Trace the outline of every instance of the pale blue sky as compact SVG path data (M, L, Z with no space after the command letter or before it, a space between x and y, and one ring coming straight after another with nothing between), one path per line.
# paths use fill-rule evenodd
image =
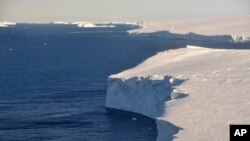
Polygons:
M0 21L27 22L37 22L60 21L94 21L92 22L101 21L164 21L172 19L193 19L206 18L230 16L239 16L250 15L250 0L0 0Z

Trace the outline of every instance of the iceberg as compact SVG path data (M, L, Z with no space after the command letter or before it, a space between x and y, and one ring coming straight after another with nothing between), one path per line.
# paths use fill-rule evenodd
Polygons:
M63 21L56 21L51 23L56 24L66 24L66 25L71 23Z
M135 25L141 27L142 23L143 22L93 22L95 23L89 22L74 22L70 24L74 24L78 26L79 27L89 28L102 27L116 27L118 25Z
M71 24L76 24L78 27L89 28L104 27L117 27L115 25L103 23L98 23L84 22L74 22Z
M0 27L12 27L16 25L16 23L12 22L0 22Z

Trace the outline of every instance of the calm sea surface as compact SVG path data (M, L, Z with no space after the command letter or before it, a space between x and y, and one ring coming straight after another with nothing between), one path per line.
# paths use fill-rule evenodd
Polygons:
M157 135L156 128L154 120L133 113L116 110L105 109L105 98L107 86L107 77L112 74L116 73L135 66L147 58L158 52L171 48L177 48L186 44L182 41L165 41L157 39L130 38L125 31L136 27L132 26L124 25L119 25L115 28L78 28L72 25L48 25L18 24L16 27L0 28L0 141L19 140L30 141L42 140L65 141L150 141L154 141ZM131 120L135 117L138 120Z

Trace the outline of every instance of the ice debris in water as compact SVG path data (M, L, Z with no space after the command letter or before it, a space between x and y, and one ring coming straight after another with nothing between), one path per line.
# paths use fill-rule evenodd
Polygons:
M132 120L133 121L137 120L137 118L133 117Z

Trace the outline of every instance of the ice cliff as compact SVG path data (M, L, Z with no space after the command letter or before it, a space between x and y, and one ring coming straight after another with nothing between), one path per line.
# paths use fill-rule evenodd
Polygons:
M74 24L78 26L78 27L91 28L106 27L116 27L118 25L133 25L140 26L141 23L135 22L95 22L97 23L89 22L74 22L70 24Z
M222 18L206 20L195 20L177 21L173 21L157 23L143 23L142 28L134 30L128 31L131 36L138 36L154 38L178 39L190 40L207 41L216 41L239 42L250 42L250 16L245 16L241 17L227 18Z
M179 140L183 141L225 141L229 140L229 124L250 124L250 112L249 108L250 104L250 58L250 50L214 49L187 45L187 47L179 49L161 52L154 56L149 58L134 68L112 75L108 79L108 87L106 101L106 107L119 109L139 113L155 119L158 132L157 141ZM232 46L249 45L250 37L250 16L244 16L244 17L226 18L206 20L178 21L173 21L162 23L142 23L142 28L130 31L129 32L131 36L140 36L152 38L177 39L208 41L235 42ZM237 42L245 42L238 44Z
M180 79L174 78L170 76L163 76L155 75L153 76L148 76L132 77L127 79L123 78L118 78L110 76L108 80L108 84L109 86L107 91L106 102L106 107L111 108L120 109L137 113L156 119L157 126L158 132L158 136L157 140L160 141L166 139L172 139L172 135L178 132L178 129L173 125L164 120L159 118L164 114L165 108L165 102L170 101L182 95L175 92L175 86L179 85L185 81Z
M165 102L173 99L174 95L173 91L175 86L182 81L174 78L170 76L161 76L155 75L153 76L143 76L137 77L137 76L130 78L126 79L122 79L110 76L108 80L108 84L109 86L107 92L106 102L106 106L111 108L115 108L142 114L152 118L156 118L162 115L165 108L164 107Z
M244 50L211 49L193 46L188 46L185 48L161 52L143 62L136 67L108 77L108 87L106 101L106 107L130 111L145 115L155 119L156 121L158 133L157 141L179 140L192 141L225 141L229 140L229 124L249 124L250 120L249 116L250 112L249 108L250 104L250 85L250 50Z

